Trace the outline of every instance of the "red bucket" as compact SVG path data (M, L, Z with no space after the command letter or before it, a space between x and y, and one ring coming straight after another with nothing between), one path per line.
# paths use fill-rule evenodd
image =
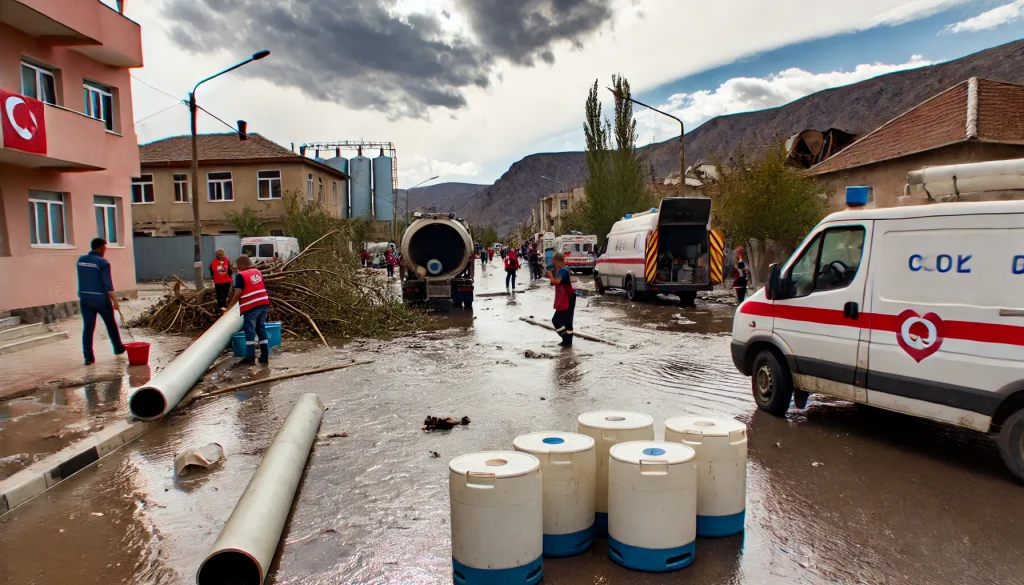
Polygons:
M149 342L130 342L124 344L127 351L128 359L130 365L147 365L149 356L150 344Z

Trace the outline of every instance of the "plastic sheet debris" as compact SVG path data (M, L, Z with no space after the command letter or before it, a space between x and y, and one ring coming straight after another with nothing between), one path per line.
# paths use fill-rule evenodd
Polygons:
M180 477L186 475L189 471L189 467L196 467L207 468L216 463L224 459L224 449L220 444L214 442L197 448L189 449L175 455L174 465L176 475Z

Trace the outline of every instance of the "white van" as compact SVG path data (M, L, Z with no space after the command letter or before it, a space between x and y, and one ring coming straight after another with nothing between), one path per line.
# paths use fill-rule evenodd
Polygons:
M783 266L772 265L769 284L740 305L734 319L731 351L736 368L751 377L754 399L760 409L782 417L795 394L797 407L804 407L809 393L827 394L847 400L990 433L997 433L1004 462L1016 476L1024 481L1024 201L946 203L879 209L852 208L828 216L815 228ZM847 201L865 202L867 188L850 188Z
M268 262L276 260L286 261L299 254L299 244L296 238L276 236L268 236L264 237L247 237L241 239L241 252L249 257L254 263L261 262Z
M587 274L592 272L596 262L597 235L584 235L578 233L561 235L554 239L553 249L562 253L564 257L565 265L572 271L577 271Z
M710 231L711 199L670 197L662 200L660 207L634 214L628 214L613 225L600 256L595 263L594 278L596 292L602 295L607 288L625 289L627 298L633 301L644 300L656 294L677 294L683 306L692 306L698 291L709 290L722 281L723 250L721 236Z

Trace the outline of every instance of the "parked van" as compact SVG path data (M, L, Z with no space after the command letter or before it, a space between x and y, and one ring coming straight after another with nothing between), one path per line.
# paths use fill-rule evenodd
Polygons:
M538 253L543 257L545 266L548 271L553 269L552 259L556 238L554 232L539 232L535 234L535 239Z
M608 288L624 289L628 298L633 301L644 300L656 294L677 294L683 306L693 306L698 291L709 290L722 281L723 246L721 235L710 230L711 200L707 198L690 198L670 197L662 200L660 207L626 216L614 224L595 266L594 277L596 291L601 295Z
M241 239L241 252L255 262L268 262L276 260L286 261L297 255L300 251L298 242L296 238L275 236L267 236L265 237L249 237Z
M563 254L566 266L572 271L578 271L587 274L592 272L596 262L597 235L584 235L577 233L559 236L554 239L552 249Z
M1002 457L1014 475L1024 481L1024 210L1024 201L964 202L876 209L857 207L867 201L867 186L847 190L849 209L827 216L809 235L784 265L772 265L769 284L740 304L733 323L732 356L737 369L752 377L753 398L760 409L780 417L786 413L793 397L802 409L810 393L821 393L856 402L998 435Z

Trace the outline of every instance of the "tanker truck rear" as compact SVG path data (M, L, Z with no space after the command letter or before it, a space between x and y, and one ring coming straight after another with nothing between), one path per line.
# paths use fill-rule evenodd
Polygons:
M465 222L451 214L417 214L403 236L401 244L403 300L409 304L424 304L434 309L448 310L454 307L472 308L474 296L474 281L473 242L468 226Z

